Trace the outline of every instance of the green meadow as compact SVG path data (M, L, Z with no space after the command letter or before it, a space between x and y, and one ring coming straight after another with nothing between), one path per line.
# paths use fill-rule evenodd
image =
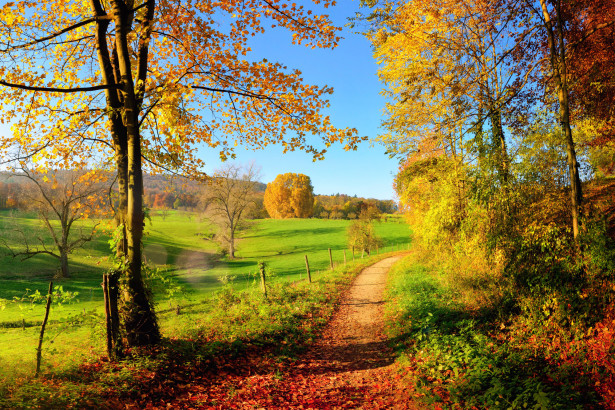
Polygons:
M188 331L196 316L204 314L205 304L200 303L209 299L222 289L230 287L239 290L257 286L257 262L266 262L268 279L271 284L306 280L305 259L307 254L314 281L329 270L329 247L336 265L344 264L344 252L349 265L353 258L352 251L346 247L346 230L351 221L341 220L299 219L279 220L267 219L253 221L251 227L242 233L237 244L237 259L229 260L221 255L218 245L210 239L216 228L198 214L171 211L152 215L146 226L146 237L144 241L144 257L152 273L150 280L153 288L160 324L165 337ZM54 279L54 286L61 286L65 292L78 292L72 299L52 307L43 353L43 369L69 370L74 364L93 359L104 354L104 320L102 302L101 275L111 267L109 242L111 229L102 222L94 240L72 254L70 260L71 279ZM31 298L37 293L44 295L57 269L57 260L49 255L39 255L24 261L12 257L3 245L0 250L0 362L2 379L32 373L35 361L35 350L45 307L42 298ZM32 239L38 236L48 245L52 244L35 215L0 213L0 239L14 249L23 248L22 232ZM409 241L409 229L400 216L391 216L384 222L375 223L375 229L385 245L378 253L407 248ZM86 222L83 228L90 228L92 222ZM354 258L358 260L362 256L357 253ZM178 305L182 314L176 315Z

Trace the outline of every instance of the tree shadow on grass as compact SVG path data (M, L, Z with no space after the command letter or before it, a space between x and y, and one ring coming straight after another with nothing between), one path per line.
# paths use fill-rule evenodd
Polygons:
M294 229L276 230L271 232L267 232L259 231L252 234L247 234L241 238L245 239L250 238L267 237L288 238L298 236L303 236L308 235L312 236L317 235L325 235L334 233L345 232L346 227L326 227L318 228L308 227L310 228L298 229Z

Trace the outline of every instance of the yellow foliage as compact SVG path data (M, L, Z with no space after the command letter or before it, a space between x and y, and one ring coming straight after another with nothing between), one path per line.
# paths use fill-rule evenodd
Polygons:
M3 109L2 117L10 118L14 125L14 136L0 137L0 155L19 146L24 157L36 152L47 161L66 163L92 156L114 158L129 118L133 114L139 129L142 155L148 160L145 164L155 171L176 169L195 176L204 164L197 152L198 147L213 147L223 159L234 157L235 146L241 144L256 148L281 143L285 151L301 149L319 159L326 152L308 143L307 137L320 136L324 145L339 142L352 150L361 139L354 128L336 128L321 111L328 106L327 96L332 92L330 87L305 84L299 70L290 70L281 64L248 56L248 38L264 33L271 22L290 31L293 42L311 47L332 48L338 44L340 28L333 26L328 17L283 0L259 1L195 1L188 7L180 0L144 3L132 10L118 0L82 2L62 0L9 2L0 8L3 17L0 26L0 105ZM117 37L122 21L131 23L125 39ZM123 103L133 94L137 103L130 106ZM129 49L122 63L122 43ZM320 2L323 7L336 4L334 0Z
M460 140L467 130L485 122L485 113L497 108L510 98L504 85L511 81L511 70L504 69L503 64L506 45L498 44L499 34L496 29L496 22L500 12L498 3L481 0L379 0L368 3L375 15L383 15L376 21L370 20L371 28L366 34L374 47L374 56L379 65L378 75L386 87L383 93L388 100L384 113L383 126L388 132L378 138L387 145L389 152L405 155L418 151L425 139L440 139L442 146L447 146L451 135Z
M310 178L304 174L288 173L277 175L275 180L267 185L264 198L264 204L267 211L271 217L276 219L291 218L307 218L313 216L314 206L314 200L313 189Z

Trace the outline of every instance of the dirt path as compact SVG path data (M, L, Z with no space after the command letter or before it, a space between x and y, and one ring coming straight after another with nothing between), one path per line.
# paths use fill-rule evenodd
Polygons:
M339 408L392 409L413 408L401 386L397 385L396 374L392 367L395 358L384 333L384 295L387 274L391 266L402 257L397 256L385 259L363 270L357 277L342 302L339 309L325 329L321 338L316 341L297 365L300 370L303 365L308 378L317 385L322 384L321 388L314 392L315 408Z
M384 333L384 295L387 274L390 268L401 256L384 259L365 269L358 275L340 302L340 306L315 342L296 360L282 359L278 356L265 354L257 348L239 357L220 356L214 366L184 362L182 356L174 357L156 372L144 371L138 375L139 385L118 395L111 387L104 401L91 408L162 409L374 409L421 409L426 407L414 404L414 398L421 396L412 387L412 379L407 376L411 370L401 368L395 362L395 357Z
M414 391L399 373L393 352L384 334L384 294L387 274L390 268L401 256L395 256L384 259L365 269L359 274L341 301L340 306L320 336L296 361L277 361L272 357L248 356L244 360L228 361L212 373L193 371L181 365L169 370L174 376L173 380L164 379L153 384L154 388L161 389L173 396L169 401L157 400L148 407L141 404L126 408L229 409L407 409L425 408L413 404ZM148 399L146 393L141 395L141 400Z
M275 375L255 375L242 380L234 397L234 408L289 409L409 409L418 408L411 403L412 391L402 384L394 369L394 356L384 334L383 310L386 276L392 264L401 257L397 256L385 259L365 269L359 274L341 303L340 307L321 335L302 357ZM255 389L266 392L267 399L255 399Z
M400 257L392 257L383 260L363 270L357 277L342 302L340 307L326 328L321 338L310 348L305 357L311 363L313 372L327 373L332 372L346 380L352 379L357 380L366 377L375 370L390 365L394 360L393 354L388 346L384 335L383 310L384 301L383 297L386 284L386 275L391 266Z

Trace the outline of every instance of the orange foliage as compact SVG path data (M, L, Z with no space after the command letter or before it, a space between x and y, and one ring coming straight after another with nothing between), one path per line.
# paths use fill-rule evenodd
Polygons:
M270 216L275 219L290 218L294 217L299 218L306 218L312 216L314 208L314 200L313 189L310 178L304 174L286 173L277 176L275 180L267 185L264 198L264 204Z
M359 140L355 129L334 127L327 116L319 112L328 105L327 97L333 89L304 83L301 72L250 53L249 39L275 26L289 33L293 43L315 48L335 48L340 28L333 26L326 15L318 15L305 7L284 0L194 1L188 8L181 0L136 1L134 10L127 9L123 1L70 2L65 0L11 2L0 8L3 19L0 29L0 108L5 114L0 123L10 118L14 125L12 137L0 137L0 151L19 145L25 155L36 152L35 159L41 161L56 160L66 168L72 162L86 161L93 156L111 158L124 133L113 112L136 114L142 154L154 170L174 168L196 175L204 162L195 154L199 146L211 147L223 159L234 157L234 148L241 143L256 148L280 142L286 150L302 149L321 159L325 150L308 143L305 136L320 135L325 146L338 141L351 150ZM117 61L122 57L120 28L123 23L129 26L125 43L130 59ZM334 5L335 0L313 1L324 8ZM129 107L128 94L134 94L136 106ZM124 80L126 73L134 76Z
M568 66L572 78L571 87L572 104L576 109L576 114L580 117L594 117L605 122L593 144L599 146L615 142L615 88L613 80L613 73L615 69L615 57L612 51L615 44L615 25L613 21L613 16L615 12L615 3L610 0L584 0L586 1L562 2L563 17L566 21L566 39L570 47L570 57L573 63Z

